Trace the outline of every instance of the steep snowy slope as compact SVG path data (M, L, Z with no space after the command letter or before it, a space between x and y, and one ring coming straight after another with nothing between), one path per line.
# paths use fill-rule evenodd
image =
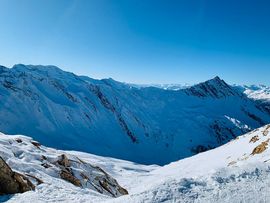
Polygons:
M0 135L0 156L4 157L13 169L23 174L27 173L43 180L44 182L36 187L37 190L11 196L0 196L0 201L15 202L65 202L102 202L115 203L120 202L152 203L167 202L201 202L206 203L223 202L270 202L270 196L269 192L270 182L270 175L269 171L270 151L269 147L270 135L270 124L242 136L218 148L166 165L162 167L153 165L147 166L106 157L100 157L85 153L72 151L73 152L59 151L41 146L41 150L32 145L33 140L23 136L12 136ZM41 166L40 156L55 157L63 153L70 157L76 157L85 162L99 166L111 175L118 180L119 184L126 188L130 194L115 198L108 195L103 195L90 189L77 187L65 181L60 179L48 169ZM22 142L18 143L19 138Z
M270 202L270 196L269 192L270 182L270 152L269 148L270 134L270 124L261 128L239 137L225 145L189 158L184 159L156 169L152 171L144 178L137 178L139 185L135 183L130 191L130 195L121 197L117 199L108 202L134 202L138 203L143 202L188 202L209 202L229 202Z
M222 145L237 136L270 122L270 112L266 108L230 86L218 77L194 86L176 91L165 90L153 87L137 88L110 79L96 80L83 76L77 76L71 73L65 72L54 66L33 66L17 65L10 69L0 66L0 130L5 133L12 134L23 134L31 136L35 139L47 145L63 149L74 149L93 153L98 155L109 156L134 161L140 163L147 163L164 164Z

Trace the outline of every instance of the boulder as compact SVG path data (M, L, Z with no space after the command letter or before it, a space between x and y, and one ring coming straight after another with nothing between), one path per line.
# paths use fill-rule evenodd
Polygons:
M35 187L29 179L23 175L13 171L12 170L6 162L0 156L0 194L3 195L10 194L21 193L35 189Z

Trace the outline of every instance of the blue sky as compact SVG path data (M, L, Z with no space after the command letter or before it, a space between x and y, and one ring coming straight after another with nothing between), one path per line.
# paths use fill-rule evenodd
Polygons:
M65 70L95 78L106 78L111 77L120 81L139 83L194 83L208 79L218 75L230 83L261 84L270 85L270 11L270 0L228 0L224 1L206 0L77 0L0 0L0 64L10 67L14 64L20 63L29 64L51 64L56 65Z

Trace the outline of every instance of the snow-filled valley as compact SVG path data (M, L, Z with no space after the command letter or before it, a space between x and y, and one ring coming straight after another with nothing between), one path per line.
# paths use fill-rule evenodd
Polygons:
M270 123L270 117L269 104L249 97L240 89L229 85L218 77L199 84L175 90L165 89L154 87L136 87L110 79L96 80L83 76L78 76L60 69L54 66L36 66L19 64L11 68L0 67L0 131L7 134L21 134L29 136L46 145L60 149L84 151L98 155L114 157L139 163L163 165L222 145L242 134L266 124Z
M39 184L36 183L36 189L25 193L5 196L0 196L0 201L15 202L117 202L232 202L270 202L269 188L270 184L270 167L269 162L270 152L268 145L270 138L270 125L267 125L237 138L222 146L212 150L198 154L192 157L177 161L164 166L150 165L143 165L107 157L102 157L81 152L57 150L40 145L33 144L35 141L28 137L17 135L15 136L0 134L0 155L10 166L14 170L20 173L37 178L43 182ZM92 168L86 169L81 165L71 165L71 169L75 171L91 171L94 177L100 175L100 173L94 173L95 168L100 168L117 180L120 185L127 189L129 194L120 196L116 198L105 192L97 192L94 187L90 187L76 186L60 178L56 166L52 164L61 154L65 154L71 161L78 160L85 164L90 164ZM51 164L51 167L45 167L44 163ZM79 179L83 182L86 179Z

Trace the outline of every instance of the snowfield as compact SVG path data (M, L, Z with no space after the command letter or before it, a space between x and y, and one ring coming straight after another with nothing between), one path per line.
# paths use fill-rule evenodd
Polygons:
M31 138L18 135L14 136L0 134L0 154L15 171L30 174L43 180L44 182L36 187L37 190L11 196L2 196L0 200L11 202L119 202L206 202L270 202L270 196L269 190L270 186L270 151L268 147L270 139L270 125L267 125L237 138L234 140L220 147L164 166L150 165L143 165L107 157L101 157L85 153L73 151L65 151L57 150L43 146L39 149L32 144ZM64 153L69 157L77 157L85 162L99 166L117 180L119 184L128 190L129 194L116 198L107 195L103 195L91 189L77 187L57 177L56 174L47 169L40 166L40 156L43 155L52 158ZM21 143L17 143L16 139L22 139Z

